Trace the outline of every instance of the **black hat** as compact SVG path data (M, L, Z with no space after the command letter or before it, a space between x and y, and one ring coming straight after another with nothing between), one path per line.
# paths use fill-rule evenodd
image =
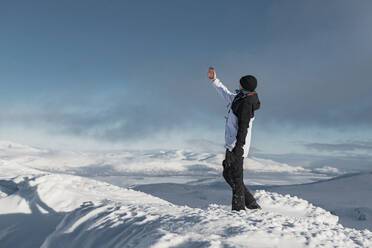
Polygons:
M250 75L246 75L246 76L241 77L240 82L241 86L246 90L250 91L254 91L256 89L257 85L257 80L254 76Z

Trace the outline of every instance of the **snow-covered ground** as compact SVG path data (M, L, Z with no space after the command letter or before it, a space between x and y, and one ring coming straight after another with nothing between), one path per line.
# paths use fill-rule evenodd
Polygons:
M372 247L371 218L371 205L372 173L346 175L334 168L307 169L258 158L250 158L245 161L245 180L264 210L231 212L231 191L221 177L223 154L197 153L182 150L150 151L70 152L35 148L1 140L0 145L0 247Z

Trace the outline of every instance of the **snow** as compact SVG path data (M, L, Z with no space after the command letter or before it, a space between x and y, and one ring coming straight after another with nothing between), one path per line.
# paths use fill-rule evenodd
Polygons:
M230 211L231 191L221 178L223 154L195 153L183 150L155 151L131 151L89 152L55 151L25 146L9 142L1 141L0 148L0 247L372 247L372 233L369 229L345 227L339 221L346 216L341 212L357 206L361 214L353 219L363 223L371 223L370 205L370 194L372 174L356 174L331 178L331 175L343 173L331 168L320 168L313 170L257 158L250 158L245 163L245 179L263 210ZM354 195L349 202L337 197L333 206L328 200L339 191ZM354 187L366 196L357 198ZM337 204L339 211L332 211ZM277 181L276 176L283 176ZM350 226L354 223L345 221Z
M269 188L272 191L294 195L296 195L310 201L315 204L329 210L333 213L340 217L340 223L346 226L349 226L360 229L367 229L372 230L372 173L353 173L318 182L299 185L278 186Z

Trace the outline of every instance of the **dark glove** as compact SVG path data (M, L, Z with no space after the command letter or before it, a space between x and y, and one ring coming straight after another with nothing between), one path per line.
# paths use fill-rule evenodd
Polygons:
M232 152L234 159L240 158L243 157L244 151L241 145L235 144L237 145L233 148Z
M231 152L229 151L228 150L228 155L224 161L223 162L223 166L226 167L230 167L230 166L235 164L241 157L242 159L243 153L243 148L239 147L236 146Z
M224 169L226 169L230 167L231 165L231 161L228 160L228 159L224 159L226 160L223 160L222 164Z
M227 149L226 152L225 160L223 160L223 166L225 169L231 167L231 166L235 161L234 154L232 153L233 152Z

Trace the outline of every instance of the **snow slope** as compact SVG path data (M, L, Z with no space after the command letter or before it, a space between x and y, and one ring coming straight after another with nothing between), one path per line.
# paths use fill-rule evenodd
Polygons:
M250 190L258 190L262 189L267 191L279 193L284 195L288 194L293 196L297 196L310 202L331 212L339 217L339 222L345 226L360 229L367 229L372 230L372 173L360 173L356 174L347 174L334 178L311 183L288 185L254 185L256 186L249 185L249 180L244 180ZM178 205L186 205L191 207L206 208L212 203L224 205L229 205L231 202L231 189L223 179L206 179L185 183L158 183L134 186L132 188L164 199Z
M367 247L372 245L372 233L368 231L358 231L354 229L345 228L337 222L338 217L299 198L258 190L255 195L265 211L249 211L231 212L229 206L212 204L207 209L193 208L175 205L147 194L78 176L55 174L46 174L31 178L15 178L11 180L16 186L17 190L0 199L0 206L8 206L2 208L0 217L1 229L0 233L1 243L4 247L66 247L165 247L173 246L194 247L223 247L228 244L237 247L319 247L324 246ZM49 229L39 233L37 238L29 235L29 229L44 228L48 218L50 218ZM4 221L10 213L18 220L5 226ZM41 223L37 220L43 216ZM34 220L36 223L26 223Z
M314 183L310 183L298 185L278 186L268 187L265 189L284 194L289 194L298 196L307 200L330 211L340 217L340 221L343 225L360 229L367 229L372 230L372 172L368 173L363 173L347 174L334 178Z
M186 151L85 153L56 151L34 148L8 142L0 142L0 247L331 247L372 247L372 235L370 231L347 228L338 223L337 216L298 197L261 190L255 190L255 196L263 207L262 211L230 211L230 191L215 178L221 178L221 155L190 153ZM270 182L270 176L284 175L284 179L273 183L280 186L286 182L313 182L319 179L330 178L330 174L324 174L299 167L293 167L265 160L251 159L251 164L257 163L255 169L247 171L258 186ZM125 180L119 186L131 185L131 188L117 186L103 180L109 181L116 176L118 180ZM182 187L193 190L177 196L168 193L170 189L181 194ZM196 198L192 206L186 206L179 201L182 196L189 203ZM141 187L153 187L150 194L138 191ZM179 184L169 184L168 178L174 180L181 178ZM215 197L216 201L211 200L210 196ZM153 177L152 173L156 173L157 177ZM263 168L266 162L268 168ZM291 175L297 179L290 179Z

